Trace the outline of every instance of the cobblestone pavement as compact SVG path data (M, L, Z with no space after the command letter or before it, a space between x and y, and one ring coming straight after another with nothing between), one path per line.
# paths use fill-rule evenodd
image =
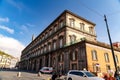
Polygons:
M42 74L41 76L38 76L37 73L23 72L22 70L21 72L19 71L0 71L0 80L49 80L47 79L51 77L51 75ZM21 76L19 77L17 76L18 72L22 73L21 74Z

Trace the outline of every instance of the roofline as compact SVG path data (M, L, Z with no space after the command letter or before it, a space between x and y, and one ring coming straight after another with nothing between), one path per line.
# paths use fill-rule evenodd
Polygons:
M95 41L85 40L85 42L91 44L102 47L109 49L111 49L111 46L108 44L103 42ZM113 45L114 51L119 51L120 53L120 48L114 47Z
M47 26L38 36L25 47L22 51L22 52L35 40L42 34L53 24L54 24L54 22L58 20L61 16L67 13L68 13L76 17L88 22L89 23L94 25L95 27L96 24L80 16L68 10L64 10L60 15Z
M67 13L68 13L72 15L85 21L95 26L96 24L80 16L68 10L64 10L63 14L64 12Z

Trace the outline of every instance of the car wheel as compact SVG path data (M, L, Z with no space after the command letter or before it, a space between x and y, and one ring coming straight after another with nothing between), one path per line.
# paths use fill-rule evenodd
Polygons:
M72 80L72 78L68 78L68 80Z

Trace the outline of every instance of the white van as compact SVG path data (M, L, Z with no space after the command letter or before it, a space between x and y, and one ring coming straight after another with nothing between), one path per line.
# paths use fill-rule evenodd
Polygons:
M45 73L49 74L53 72L53 68L51 67L42 67L40 70L41 73Z

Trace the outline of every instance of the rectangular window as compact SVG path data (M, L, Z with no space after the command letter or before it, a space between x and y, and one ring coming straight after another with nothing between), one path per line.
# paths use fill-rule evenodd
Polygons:
M89 27L89 33L92 34L94 33L93 27Z
M58 31L57 30L57 26L54 27L54 32Z
M63 39L61 37L60 42L60 48L62 48L63 44Z
M53 46L54 51L56 48L56 41L54 41Z
M51 44L48 45L48 50L51 51Z
M97 60L97 53L94 49L94 51L92 51L92 60Z
M41 52L40 49L38 53L40 56Z
M73 57L72 60L76 60L76 56L74 51L73 53Z
M64 25L64 22L62 20L60 23L60 27L61 29Z
M84 23L80 23L80 30L84 31L84 26L86 25Z
M108 53L105 53L104 55L106 63L107 62L109 62L109 57Z
M55 24L54 27L54 32L56 32L58 27L57 28L57 24Z
M74 19L70 19L70 27L74 27L75 25L75 20Z
M119 56L115 55L115 59L118 64L119 62L118 57Z
M50 30L49 33L50 36L52 34L52 30Z
M43 48L41 48L41 55L43 52Z
M75 43L76 39L76 36L74 35L70 35L70 42L71 44Z
M46 45L44 48L44 52L46 52Z
M45 37L46 39L48 35L48 34L46 32Z
M63 55L61 53L60 58L60 62L64 61L63 60Z

